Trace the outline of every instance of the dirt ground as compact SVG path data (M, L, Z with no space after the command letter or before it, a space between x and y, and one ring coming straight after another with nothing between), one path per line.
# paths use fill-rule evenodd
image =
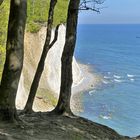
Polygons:
M131 138L121 136L113 130L109 128L106 126L100 125L98 124L83 118L75 116L62 116L52 115L48 113L44 113L38 112L39 113L34 113L26 115L20 115L20 118L23 122L19 125L15 125L8 123L0 122L0 140L128 140ZM132 139L135 140L135 138Z

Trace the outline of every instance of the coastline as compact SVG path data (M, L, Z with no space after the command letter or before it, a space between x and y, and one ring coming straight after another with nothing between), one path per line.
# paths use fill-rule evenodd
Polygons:
M83 92L92 90L96 88L102 81L102 77L101 76L96 74L94 71L95 70L92 70L90 65L83 64L78 62L79 67L81 71L83 77L81 81L76 85L72 87L72 91L71 104L71 108L74 113L78 114L79 112L83 112L82 98L81 96Z
M79 66L83 77L81 81L76 85L72 87L72 93L73 95L87 90L94 89L100 82L101 84L102 77L98 75L93 71L92 71L90 66L89 65L83 64L78 62L78 64Z

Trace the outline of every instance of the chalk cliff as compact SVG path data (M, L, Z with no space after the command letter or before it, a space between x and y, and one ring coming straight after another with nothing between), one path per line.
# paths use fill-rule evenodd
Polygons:
M16 99L16 103L17 107L22 109L24 106L27 99L27 94L29 93L29 89L34 76L37 65L40 58L43 46L45 41L46 31L46 27L42 27L40 31L39 32L34 34L30 33L26 33L25 38L25 47L24 64L22 73L18 90L17 98ZM61 57L65 41L65 29L66 29L64 25L61 25L59 29L58 40L50 50L48 54L46 59L45 66L40 83L38 92L45 92L42 94L53 94L52 96L58 97L59 93L60 86L61 68ZM82 73L74 57L73 60L73 87L80 83L83 78ZM53 40L54 32L54 31L52 31L52 38Z

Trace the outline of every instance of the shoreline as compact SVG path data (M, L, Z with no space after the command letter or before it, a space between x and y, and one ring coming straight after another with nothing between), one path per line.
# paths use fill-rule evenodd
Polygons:
M90 65L83 64L78 62L78 65L81 71L83 77L80 82L76 85L72 87L72 91L71 104L71 108L73 112L77 114L84 111L83 110L82 98L81 96L83 92L89 91L95 89L102 81L102 77L94 72L94 69L93 71Z
M95 72L94 74L94 70L92 70L90 65L83 64L78 62L78 64L80 68L82 75L83 78L81 80L78 84L72 87L72 93L73 95L81 92L94 89L100 82L101 84L102 78L101 76L96 74Z

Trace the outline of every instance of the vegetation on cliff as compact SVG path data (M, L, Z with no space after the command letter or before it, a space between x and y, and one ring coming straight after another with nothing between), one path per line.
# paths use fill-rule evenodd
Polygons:
M38 32L41 27L46 25L47 19L48 18L49 2L48 0L41 0L41 2L38 0L28 0L27 18L26 31L33 33L34 33ZM8 0L4 0L1 6L0 7L0 79L2 74L4 58L5 50L7 35L7 31L8 21L9 11L10 1ZM55 10L54 17L54 26L55 26L59 23L64 23L66 22L67 8L68 4L68 0L59 0L57 3Z

